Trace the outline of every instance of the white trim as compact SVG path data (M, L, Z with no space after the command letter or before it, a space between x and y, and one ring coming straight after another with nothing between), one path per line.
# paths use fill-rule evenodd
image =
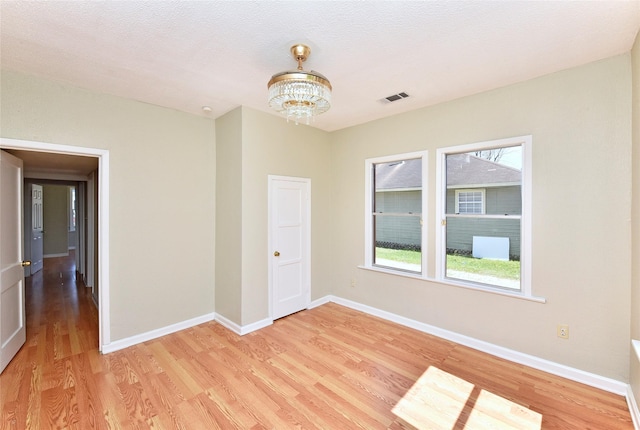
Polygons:
M420 218L422 227L421 245L422 249L421 256L421 273L415 272L415 275L421 278L426 278L427 268L428 228L426 228L428 213L428 150L419 151L365 159L364 171L365 175L364 236L364 267L369 268L378 267L373 265L373 225L372 227L374 190L372 190L373 174L373 165L376 164L413 159L420 159L422 168L421 175L421 200L422 212Z
M216 322L238 335L241 335L242 329L242 327L229 319L219 314L216 314L215 319Z
M110 353L116 351L141 343L183 330L188 329L197 325L209 322L216 319L216 313L210 313L204 315L167 326L129 337L112 342L107 345L103 345L102 352L104 354Z
M229 319L219 314L217 314L215 318L216 322L240 336L253 332L273 324L273 320L269 318L264 319L244 326L240 326Z
M273 188L275 181L302 182L306 187L306 202L304 202L305 220L303 227L303 258L305 291L305 304L307 309L311 299L311 230L312 226L311 211L311 179L303 177L295 177L275 175L267 175L268 199L268 240L267 244L268 288L268 301L269 319L272 324L274 315L273 308L274 282L274 274L273 270L274 260L273 254L276 250L274 247L273 228L275 202L273 202Z
M335 297L331 295L327 295L319 299L313 300L310 305L308 309L312 309L323 305L332 302Z
M640 430L640 411L638 408L638 404L636 400L632 390L631 385L627 385L626 397L627 403L632 420L635 429Z
M639 410L637 401L630 384L627 389L627 402L633 423L636 430L640 430L640 410ZM632 339L631 341L633 353L636 361L640 362L640 340Z
M336 296L330 295L314 301L314 303L325 303L329 301L411 328L502 358L571 380L578 382L622 396L627 395L627 385L623 382L595 374L520 352L503 347L414 320L366 305Z
M109 245L109 151L102 149L64 145L34 141L0 138L0 148L24 150L51 153L97 157L99 178L98 185L98 204L99 208L98 225L98 232L99 240L98 247L99 259L98 263L99 283L99 304L98 308L99 318L99 348L102 352L104 347L110 343L110 305L109 298L110 294Z

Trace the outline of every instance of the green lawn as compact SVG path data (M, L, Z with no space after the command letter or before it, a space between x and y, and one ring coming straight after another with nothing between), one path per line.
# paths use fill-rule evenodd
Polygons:
M390 260L400 262L421 265L421 253L417 251L400 250L384 248L376 247L376 255L378 258Z
M520 261L507 261L480 259L465 256L447 255L447 269L457 271L492 276L500 278L517 280L520 279ZM421 256L420 252L414 251L388 249L386 248L376 248L376 254L378 258L413 264L420 264Z

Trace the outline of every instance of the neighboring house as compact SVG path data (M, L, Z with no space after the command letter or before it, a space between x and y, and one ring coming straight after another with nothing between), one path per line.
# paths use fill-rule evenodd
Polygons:
M471 254L474 236L501 237L509 237L509 253L512 258L518 259L520 254L520 219L498 219L494 215L521 215L522 204L521 197L521 170L466 153L447 156L447 189L446 213L452 215L447 217L447 253ZM376 212L406 214L420 212L420 199L421 165L419 160L406 160L400 163L380 164L376 166ZM420 249L420 223L414 218L399 215L398 217L376 217L376 243L380 246L398 249Z
M376 164L375 169L375 213L421 214L421 159L410 159L399 162ZM399 215L395 216L375 217L375 244L383 248L421 250L420 218Z

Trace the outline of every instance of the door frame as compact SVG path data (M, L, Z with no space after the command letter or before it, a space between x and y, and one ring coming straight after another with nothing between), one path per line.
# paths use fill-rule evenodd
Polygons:
M4 138L0 138L0 148L40 152L82 156L98 157L98 270L99 298L98 302L99 328L99 350L102 351L104 346L108 345L111 341L110 337L109 272L109 150L65 145L34 141Z
M304 256L303 260L305 265L306 277L309 281L309 290L307 293L307 305L310 305L311 297L311 179L309 178L272 175L268 175L268 223L267 227L268 233L268 250L267 254L268 268L268 296L269 318L273 321L274 312L273 311L273 295L275 286L273 284L273 254L274 250L273 225L274 220L272 216L274 201L273 203L272 187L275 181L286 181L301 182L305 183L307 190L307 200L305 206L307 224L305 227L305 243Z

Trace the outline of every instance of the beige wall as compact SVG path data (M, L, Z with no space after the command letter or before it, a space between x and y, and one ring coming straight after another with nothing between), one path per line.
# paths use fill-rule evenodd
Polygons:
M215 121L111 96L97 94L21 74L2 72L1 132L4 137L108 149L110 153L111 331L113 341L215 311L243 326L268 317L267 175L311 177L312 209L312 299L333 294L489 342L622 381L629 380L630 301L632 276L637 286L638 270L631 263L631 108L632 63L638 66L637 44L633 56L627 54L508 87L332 133L286 122L283 118L241 107ZM435 206L435 154L436 148L527 134L533 135L533 293L548 300L543 304L359 269L364 260L364 160L370 157L429 149L429 213ZM426 220L429 233L429 276L434 276L434 218ZM570 324L571 339L562 341L555 335L557 323ZM638 148L637 119L634 143ZM639 246L635 230L634 250Z
M216 311L239 325L248 325L270 317L269 302L268 265L270 254L268 247L268 175L274 175L311 178L312 268L311 283L314 299L330 293L330 244L328 237L331 210L330 205L331 178L330 173L330 148L327 133L313 128L286 122L284 118L241 107L216 120L218 175L217 206L218 210L216 304Z
M333 294L518 351L626 382L629 372L630 223L631 163L630 58L628 54L496 90L332 133L333 180L332 205L340 210L334 216ZM364 261L364 162L365 158L429 149L428 230L429 275L434 276L435 192L435 154L436 148L530 134L533 139L533 294L548 299L544 304L446 285L358 269ZM555 335L558 323L569 324L571 338L563 341ZM350 287L350 278L356 278L356 288Z
M633 80L632 103L632 138L633 144L632 157L633 173L632 186L632 211L631 215L632 231L632 254L631 293L631 339L640 340L640 221L640 34L638 34L632 51L632 72ZM630 354L631 372L631 384L636 402L640 401L640 358L633 349Z
M216 124L216 188L215 192L216 204L216 250L215 254L216 280L215 285L216 313L240 325L242 312L241 306L242 280L242 173L242 110L238 108L217 119Z
M335 210L331 198L331 183L329 134L314 128L287 122L285 118L242 107L243 158L242 162L243 180L242 207L242 324L245 325L268 317L268 263L269 259L267 214L268 202L268 175L275 175L311 178L311 283L312 299L322 297L331 292L331 254L333 245L329 238Z
M106 149L110 151L110 297L111 339L117 340L214 312L215 140L215 124L212 120L134 101L95 93L17 73L3 71L1 78L2 91L0 128L2 137Z
M69 198L68 186L54 185L43 185L43 228L44 232L43 241L43 256L52 255L68 254L69 242L68 220L69 214Z

